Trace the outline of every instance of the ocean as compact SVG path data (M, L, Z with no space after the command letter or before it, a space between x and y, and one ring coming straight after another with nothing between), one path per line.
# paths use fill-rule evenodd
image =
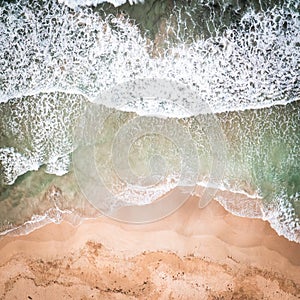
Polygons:
M199 209L215 198L228 210L237 215L267 220L276 231L290 240L300 242L300 101L300 26L299 3L291 1L281 1L264 5L254 2L247 5L234 5L226 1L221 5L211 5L210 1L175 2L162 5L152 1L118 8L109 5L87 6L74 1L44 3L24 0L11 2L5 1L0 4L0 126L1 130L0 143L0 229L3 234L23 234L48 222L60 222L67 219L76 224L85 218L97 217L102 214L114 217L114 213L119 207L138 206L143 210L142 218L119 220L129 222L149 222L164 217L180 207L188 197L201 189ZM139 14L149 6L154 10L146 12L157 21L143 21ZM172 192L180 190L179 202L172 201ZM151 214L151 205L159 205L155 215Z

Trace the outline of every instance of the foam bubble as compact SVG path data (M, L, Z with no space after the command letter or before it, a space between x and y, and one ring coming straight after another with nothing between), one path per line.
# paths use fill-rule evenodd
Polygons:
M158 78L177 81L196 88L202 100L206 101L213 112L217 113L267 107L291 102L300 98L300 26L299 13L288 8L274 8L267 11L256 12L252 10L247 11L236 28L230 27L222 33L208 39L197 38L187 43L182 39L179 26L172 27L171 21L166 23L166 37L164 47L157 49L127 18L95 13L90 9L79 7L74 10L56 2L44 3L23 0L15 3L4 3L0 10L0 102L12 101L11 112L0 121L9 136L18 137L16 145L4 145L0 150L0 157L6 183L11 184L17 177L29 170L34 170L44 163L48 163L47 172L61 175L68 171L68 154L74 150L68 131L76 117L82 109L74 99L85 98L114 108L113 102L107 102L99 96L104 92L125 81L149 78ZM281 204L273 209L267 209L266 217L277 230L292 239L296 238L293 230L298 226L291 207L286 207L286 201L281 201L285 196L273 200ZM173 117L182 117L182 111L175 111L171 105L167 111L158 105L144 107L136 103L122 107L126 110L134 111L142 115L149 114ZM196 100L187 98L178 104L184 107L192 108L192 114L197 115L201 110ZM80 2L68 1L72 6ZM284 217L278 214L284 208Z
M76 147L73 142L72 131L75 122L82 112L85 101L83 97L79 95L71 95L60 93L40 93L33 96L24 97L12 99L9 103L1 104L0 109L1 118L0 123L3 135L1 138L0 156L2 181L6 184L13 184L17 177L29 171L36 170L43 164L47 164L46 172L58 175L62 175L68 172L70 160L69 155Z
M297 216L295 209L293 205L293 201L299 201L300 193L297 193L288 197L285 192L281 192L275 197L274 201L265 206L264 212L263 219L268 221L273 229L279 234L283 236L292 241L300 242L300 223L299 216Z
M176 37L178 43L172 44L166 35L165 46L160 57L153 57L154 46L142 35L137 27L124 17L105 16L105 12L102 17L86 8L78 8L76 12L64 6L53 3L40 7L38 2L20 1L14 4L7 3L1 8L0 43L0 58L2 69L0 98L2 102L16 96L30 94L51 89L82 93L92 101L98 101L97 95L119 83L140 78L152 78L171 79L197 87L200 97L208 102L213 112L218 112L265 107L277 104L284 104L299 98L300 83L299 78L299 69L300 53L299 49L300 29L299 13L286 9L274 9L259 13L249 10L242 18L238 28L229 28L221 35L205 40L200 38L187 44L181 37L180 30L166 25L170 39ZM197 103L187 103L194 107L197 115ZM127 109L140 112L140 108L131 107Z
M96 6L99 4L106 2L113 4L116 7L120 6L126 3L127 1L131 5L141 2L142 2L143 4L144 0L104 0L59 0L60 3L64 3L71 8L75 8L79 6Z

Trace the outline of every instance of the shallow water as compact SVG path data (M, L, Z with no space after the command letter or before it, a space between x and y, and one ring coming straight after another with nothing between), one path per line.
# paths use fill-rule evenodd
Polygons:
M191 17L187 19L188 8L175 11L169 20L162 21L160 26L163 44L153 30L154 42L123 16L117 18L100 9L78 8L74 11L55 2L41 7L38 2L19 1L13 4L3 3L1 9L1 77L0 136L1 196L1 224L3 231L21 225L27 221L40 222L46 214L48 221L60 221L64 215L93 216L98 215L83 198L81 191L99 210L106 212L116 207L131 205L145 205L170 192L177 186L185 187L184 195L192 192L195 185L213 186L226 190L242 192L249 197L262 197L260 218L267 219L276 230L290 239L299 241L300 223L300 160L299 156L300 134L299 80L300 74L300 28L299 13L292 2L284 2L281 9L273 8L268 10L244 8L230 25L224 15L217 20L215 15L209 17L220 30L215 30L209 35L206 27L201 35L201 22L195 27L189 25L197 16L198 6L190 7ZM242 209L242 215L253 217L251 209ZM60 191L53 192L53 186L59 187Z

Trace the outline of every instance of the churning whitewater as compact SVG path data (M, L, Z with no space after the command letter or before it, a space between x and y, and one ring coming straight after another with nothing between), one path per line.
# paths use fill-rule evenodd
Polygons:
M18 1L14 3L3 3L0 8L0 94L1 136L0 145L1 179L4 185L13 185L19 176L46 165L45 172L62 176L70 171L72 157L81 160L74 169L87 165L87 158L82 158L80 147L87 147L93 144L94 158L105 185L118 200L113 205L110 198L102 206L108 208L137 204L149 204L179 184L184 185L216 186L225 190L237 191L251 197L263 199L256 213L237 204L231 206L227 199L218 198L221 204L236 214L267 219L277 231L292 240L300 241L299 204L299 182L300 166L298 150L300 143L299 113L300 81L300 20L298 10L292 2L267 10L246 9L238 23L221 30L217 30L208 38L188 26L193 20L179 8L174 10L171 16L162 23L162 38L151 39L133 21L121 14L114 15L102 9L78 6L76 1L66 1L67 5L53 1L42 4L38 1ZM138 120L142 125L152 122L147 128L159 126L161 139L154 135L133 140L133 145L128 151L130 165L138 181L125 184L118 179L119 173L114 171L114 158L109 154L119 133ZM196 97L175 97L172 101L153 97L149 106L146 97L120 98L104 97L108 93L114 93L123 83L144 82L146 88L154 79L163 82L175 82L192 90ZM188 146L181 148L168 136L166 129L180 126ZM91 139L77 140L89 128L93 128L92 132L102 143L94 145ZM142 194L137 183L143 185L145 177L152 184L150 189L143 190L143 203L138 195ZM205 127L213 120L223 135L206 134L213 131ZM197 152L197 169L182 158L187 155L191 162ZM216 141L224 138L221 143L215 152ZM209 109L203 111L203 102ZM157 151L152 153L153 143ZM138 157L142 164L133 160ZM156 157L157 164L150 158ZM213 169L218 171L211 176ZM216 164L218 160L227 161ZM99 128L98 119L102 120Z

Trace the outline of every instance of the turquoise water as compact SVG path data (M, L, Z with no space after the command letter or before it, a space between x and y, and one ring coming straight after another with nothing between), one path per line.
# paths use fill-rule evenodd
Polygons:
M1 170L0 221L3 232L25 224L41 224L48 221L58 222L66 216L94 216L98 214L84 198L97 196L101 210L107 211L121 206L150 204L176 187L189 187L183 192L190 193L196 185L212 186L260 199L260 214L255 216L268 220L277 232L292 240L299 241L300 227L300 159L299 155L300 135L299 77L300 73L300 22L296 4L285 2L276 8L242 7L230 24L228 14L221 14L215 6L216 14L207 14L207 22L200 22L197 18L208 9L201 1L188 8L179 6L168 20L168 8L163 7L165 19L147 35L148 24L141 24L142 30L124 17L115 17L100 9L77 8L76 11L55 2L41 7L38 2L1 3L0 50L1 74L0 102L0 166ZM240 215L254 217L252 210L242 209ZM159 27L162 34L156 35Z
M208 137L206 127L208 116L202 116L179 119L163 119L155 117L141 117L134 113L122 112L102 106L91 105L94 118L86 119L85 130L91 125L90 136L86 130L83 138L70 142L73 146L61 149L70 154L76 144L78 148L73 156L69 155L69 160L75 159L77 171L86 172L88 163L93 162L98 172L95 182L90 180L91 172L84 174L89 182L93 182L92 187L95 191L97 185L104 181L109 192L109 199L105 199L106 194L102 190L101 209L107 209L117 206L149 204L176 186L208 182L229 190L243 192L249 195L257 195L263 198L261 218L272 219L278 231L293 239L297 239L299 220L299 185L300 168L299 164L300 126L300 116L299 101L285 105L275 106L269 108L217 114L217 119L224 138L224 144L220 156L215 156L216 146ZM24 221L30 219L32 214L42 215L54 204L42 196L53 184L66 193L67 200L59 205L61 210L78 213L84 217L86 204L79 195L86 190L80 190L86 183L79 182L83 177L73 176L73 164L67 161L67 174L62 177L45 174L50 171L48 165L37 172L26 173L12 185L2 185L1 192L2 219L4 225L15 223L19 225ZM25 157L28 150L28 144L48 156L58 149L52 145L55 139L66 140L73 138L73 126L54 129L42 144L38 144L36 140L28 141L17 148ZM138 120L139 124L149 124L142 129L143 134L133 134L135 140L130 143L129 152L124 149L124 144L116 142L122 131L133 133L125 126L132 126L131 122ZM180 126L191 138L197 153L190 151L191 145L186 142L179 145L171 139L171 132L174 126ZM77 117L73 119L73 124L79 124L79 111L90 106L83 98L60 94L57 99L63 99L61 106L69 98L78 110ZM7 146L12 147L16 141L10 134L5 136ZM127 156L121 160L129 163L123 166L114 155L123 153ZM181 170L184 159L189 160L190 172ZM157 129L149 131L149 127L153 128L158 124L164 128L163 134ZM60 108L51 113L62 119ZM242 215L251 216L255 213L244 209ZM221 162L214 171L214 160L219 158ZM177 141L180 131L176 130L175 135ZM99 126L99 118L103 125ZM216 173L216 178L210 175ZM23 139L19 136L18 142Z

